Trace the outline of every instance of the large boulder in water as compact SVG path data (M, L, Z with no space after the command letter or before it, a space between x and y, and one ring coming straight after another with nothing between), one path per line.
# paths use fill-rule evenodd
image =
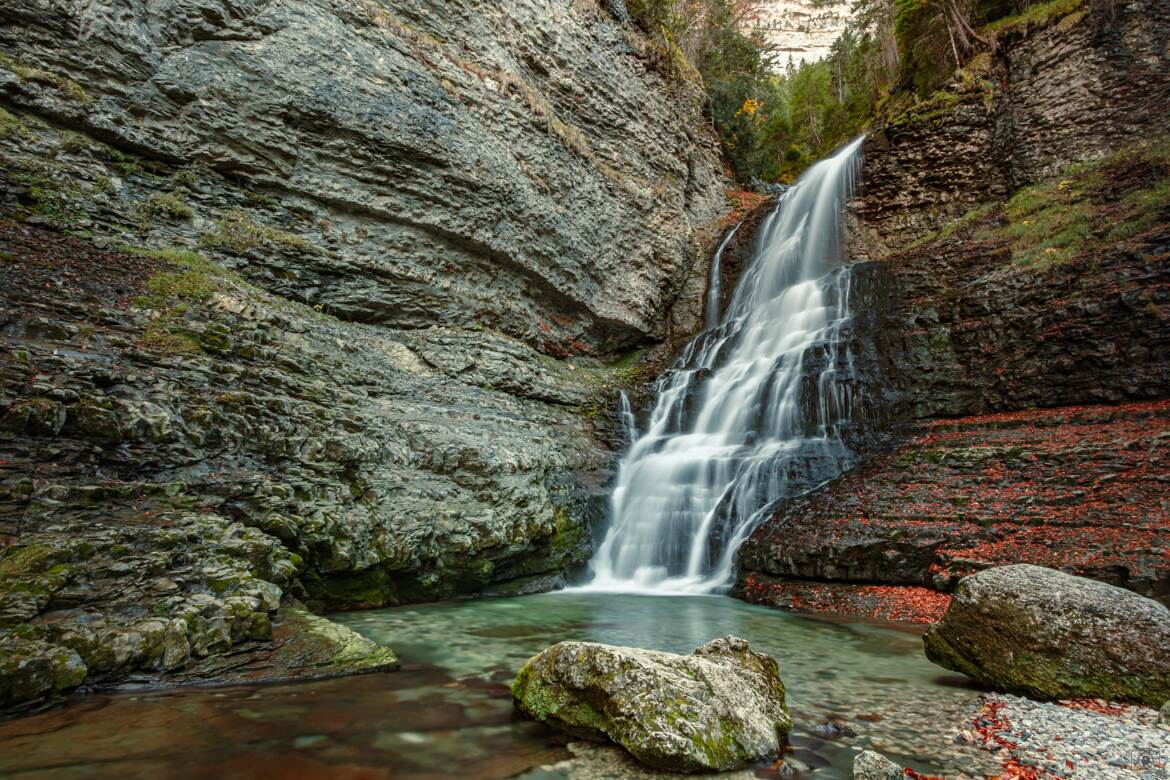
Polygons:
M1098 697L1116 701L1134 701L1156 706L1170 698L1170 610L1158 602L1117 587L1038 566L1022 564L990 569L962 579L944 618L931 627L924 638L928 659L995 689L1043 698Z
M527 662L511 687L517 707L535 719L579 737L598 740L612 739L643 763L661 769L687 772L729 769L776 754L792 724L785 703L785 690L774 658L751 651L747 641L731 636L711 641L687 655L582 642L563 642L548 648Z

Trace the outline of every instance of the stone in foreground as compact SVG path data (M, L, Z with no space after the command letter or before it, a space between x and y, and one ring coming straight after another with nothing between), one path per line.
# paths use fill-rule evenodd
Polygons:
M1042 698L1094 697L1159 706L1170 696L1170 611L1160 603L1117 587L1033 565L1021 564L990 569L962 579L945 616L924 637L927 657L936 664L961 673L991 688Z
M530 660L519 673L512 688L516 706L535 719L579 737L596 740L612 739L646 765L665 770L691 772L729 769L776 754L792 724L785 703L785 692L775 659L752 651L747 641L730 636L708 642L687 656L655 651L580 642L563 642L548 648Z
M867 749L856 756L853 766L853 780L900 780L906 776L902 768L881 754Z
M82 683L86 675L86 666L74 650L39 641L9 637L0 640L0 711L13 712L36 708L59 699L67 692Z

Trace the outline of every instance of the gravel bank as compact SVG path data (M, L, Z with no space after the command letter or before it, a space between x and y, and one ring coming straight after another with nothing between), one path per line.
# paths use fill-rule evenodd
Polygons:
M1170 780L1170 728L1158 725L1158 711L1144 707L1114 704L1095 699L1044 703L1009 695L985 696L982 712L974 720L974 729L963 733L960 737L980 743L1002 759L1006 778L1067 778L1071 780Z

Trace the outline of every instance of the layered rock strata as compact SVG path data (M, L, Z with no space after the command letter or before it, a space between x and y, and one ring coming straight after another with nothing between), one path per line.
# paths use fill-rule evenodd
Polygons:
M250 679L391 667L394 656L302 611L300 601L318 610L552 587L589 556L589 531L611 463L609 411L619 387L635 378L631 352L697 328L699 307L672 304L704 276L707 247L728 207L715 139L699 119L699 104L654 71L655 56L635 30L596 4L554 0L482 4L353 0L149 3L121 0L84 5L0 1L0 163L4 168L0 260L0 635L7 651L49 670L35 694L0 697L0 708L36 706L74 686L228 680L234 667Z

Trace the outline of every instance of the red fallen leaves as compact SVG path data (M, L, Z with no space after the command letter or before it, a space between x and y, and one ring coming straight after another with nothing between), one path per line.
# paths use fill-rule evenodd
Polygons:
M1000 774L990 779L993 780L1040 780L1050 775L1041 771L1036 768L1022 764L1012 759L1008 759L1004 765L1004 771Z
M906 778L910 778L910 780L944 780L946 779L940 776L928 775L918 772L910 768L906 768L903 770Z
M723 226L728 227L740 221L746 214L758 207L768 199L767 195L750 191L736 190L729 190L725 193L729 202L733 203L733 210L723 218Z
M44 289L56 290L72 301L93 299L123 308L142 290L147 280L166 265L152 257L98 248L89 242L29 225L0 220L0 241L10 258L0 279L0 298L7 303L25 300L44 300ZM65 319L76 319L79 315L62 309L56 316Z
M1127 705L1111 703L1099 698L1075 698L1077 699L1062 700L1057 703L1060 705L1072 709L1086 710L1105 715L1118 715L1126 713L1131 708Z
M1010 751L1016 748L1017 744L1009 739L999 736L1002 733L1010 733L1011 723L1003 713L1004 701L991 701L984 704L979 717L973 721L973 727L983 740L984 744L993 744L1002 749ZM1023 764L1012 758L1007 758L1004 762L1002 772L989 780L1042 780L1050 775L1034 767Z
M792 502L758 530L745 548L744 558L777 560L776 566L758 562L750 567L775 572L815 572L818 560L841 558L844 569L865 550L885 545L886 565L904 581L907 569L921 573L921 583L945 589L960 577L991 565L1030 562L1121 584L1143 592L1164 592L1170 581L1170 482L1170 400L1151 402L1032 410L935 421L926 426L922 434L891 453L878 455L816 495Z
M950 595L917 586L885 586L776 580L752 572L742 581L742 597L745 601L804 612L835 614L879 620L915 623L928 623L936 621L945 613L951 599Z

